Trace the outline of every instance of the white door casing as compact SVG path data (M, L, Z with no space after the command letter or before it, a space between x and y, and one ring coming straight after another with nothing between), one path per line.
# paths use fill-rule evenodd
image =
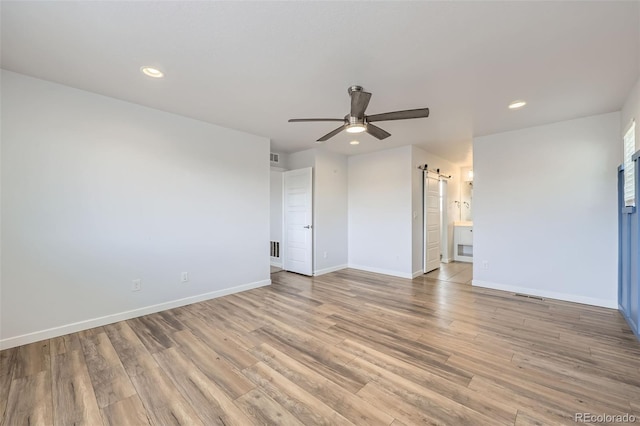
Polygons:
M440 255L441 251L440 246L441 233L440 222L440 199L439 178L436 173L426 172L424 178L424 246L423 250L424 258L423 260L424 274L440 267Z
M283 172L284 195L283 200L284 222L284 246L283 269L289 271L311 276L313 272L313 245L312 214L313 208L312 185L312 167Z

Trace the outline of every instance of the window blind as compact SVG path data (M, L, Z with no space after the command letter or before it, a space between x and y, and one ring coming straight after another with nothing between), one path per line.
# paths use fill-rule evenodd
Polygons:
M624 136L624 192L625 206L635 206L635 165L632 157L636 150L635 147L635 121L634 121Z

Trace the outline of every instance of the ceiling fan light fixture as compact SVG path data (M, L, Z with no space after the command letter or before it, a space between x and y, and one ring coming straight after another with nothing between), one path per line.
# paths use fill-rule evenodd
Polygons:
M362 123L355 123L347 125L346 130L349 133L361 133L365 131L366 131L366 125Z

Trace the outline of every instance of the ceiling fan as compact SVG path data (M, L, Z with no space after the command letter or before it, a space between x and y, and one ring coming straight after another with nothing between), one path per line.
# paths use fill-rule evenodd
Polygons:
M354 85L348 88L348 92L351 98L351 108L350 113L343 118L315 118L293 119L288 120L288 122L312 122L335 121L344 123L341 126L318 139L319 143L327 140L344 130L350 133L357 133L366 132L380 140L384 139L392 135L388 132L370 123L381 121L400 120L418 118L425 118L429 116L429 109L425 108L406 110L370 115L364 114L372 95L364 90L361 86Z

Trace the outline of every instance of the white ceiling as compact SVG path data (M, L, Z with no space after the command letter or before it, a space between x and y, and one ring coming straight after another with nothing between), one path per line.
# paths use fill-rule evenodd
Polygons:
M349 110L348 86L358 84L373 93L367 114L424 107L431 108L430 118L377 123L393 135L381 142L368 135L360 136L361 145L353 147L346 132L325 143L328 149L349 155L413 143L461 165L470 163L471 137L618 110L640 74L640 2L301 2L1 2L2 68L271 138L273 151L292 152L314 147L313 141L336 127L336 123L286 123L290 117L343 117ZM152 80L138 72L142 65L154 65L167 73L163 80ZM523 98L529 105L520 111L507 111L508 102Z

